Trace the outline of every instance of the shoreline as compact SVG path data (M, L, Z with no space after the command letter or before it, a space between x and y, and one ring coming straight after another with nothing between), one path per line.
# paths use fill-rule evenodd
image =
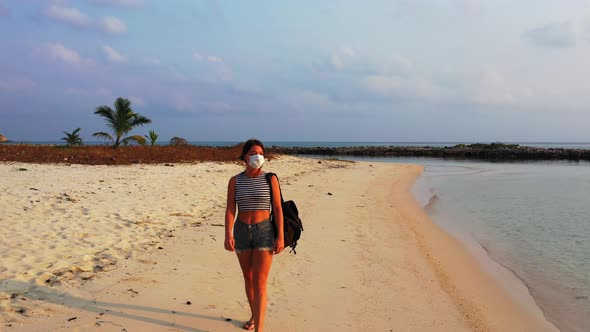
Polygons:
M472 238L467 239L460 235L453 234L453 232L441 227L448 235L453 237L463 245L464 249L472 255L484 273L488 274L509 297L522 308L533 315L537 315L541 319L546 321L558 330L562 330L556 323L550 319L543 307L533 295L532 289L525 279L518 274L508 266L492 257L491 253L483 244Z
M583 211L584 207L576 208L567 204L573 198L563 191L580 192L580 187L564 185L561 191L552 191L548 184L570 176L569 166L502 165L486 164L479 165L475 163L461 166L461 163L454 163L458 168L452 171L445 167L450 165L426 161L427 170L422 178L417 181L415 193L424 201L433 196L434 206L426 206L427 213L434 222L466 245L467 249L480 261L483 268L497 279L509 293L518 294L510 284L517 283L522 284L522 296L514 296L518 302L534 303L551 323L564 331L583 331L588 317L585 296L588 292L587 280L578 279L586 274L581 263L580 269L565 270L558 263L565 253L559 248L570 247L570 241L563 235L573 223L566 219L562 223L551 213L560 214L564 205L575 211ZM571 247L573 251L567 255L574 262L582 262L585 258L583 253L586 247ZM534 201L534 197L560 197L561 199L549 199L542 202ZM543 228L551 225L561 225L553 232L546 232ZM533 191L522 183L536 183ZM538 224L540 233L530 231ZM483 173L472 172L472 166ZM576 234L585 234L582 227ZM572 213L572 220L580 220Z
M306 229L297 256L285 253L277 257L269 284L269 328L282 326L293 317L305 317L302 327L326 330L355 330L360 324L378 329L387 327L424 328L447 331L462 330L489 331L533 327L551 330L536 316L510 303L508 294L497 294L498 286L480 269L464 247L431 221L409 190L421 172L421 166L362 162L304 160L293 157L280 157L275 161L269 162L268 171L279 169L285 196L296 201L301 210ZM224 189L207 187L215 192L212 204L216 209L205 217L201 226L193 227L195 213L188 211L176 212L183 221L179 227L170 229L150 251L132 255L126 261L119 260L118 269L107 273L99 273L77 286L64 281L57 295L74 294L65 296L70 306L53 308L55 317L33 317L23 328L90 326L100 320L103 327L112 324L96 315L113 316L109 322L119 321L126 326L170 326L189 331L211 330L239 328L240 320L232 313L244 311L239 270L231 255L222 255L215 239L224 232L214 222L223 214L219 199L223 199ZM156 178L164 177L171 171L198 175L194 165L176 165L179 169L161 166L117 166L132 169L152 168L164 173ZM177 265L191 254L185 250L194 251L194 243L199 243L204 252L214 252L217 258L198 255L199 261ZM202 174L236 172L240 165L211 163ZM148 307L160 308L150 320L136 314ZM182 290L175 289L179 282L194 290L192 295L182 295ZM372 228L358 228L358 220L372 221ZM109 170L110 166L92 166L94 174ZM171 295L164 300L154 285L166 290ZM190 269L190 276L182 276L174 270ZM382 216L371 214L376 208L389 212ZM127 310L113 305L119 301L125 301ZM310 303L306 296L318 297L318 303ZM339 263L348 259L350 268L343 268ZM163 311L185 313L171 317ZM171 210L179 210L184 205L177 202ZM438 257L440 253L452 252L451 257ZM373 309L379 309L384 313L376 318ZM295 286L282 281L291 276ZM210 275L220 280L209 284ZM184 303L189 296L192 302L190 307ZM134 190L129 186L113 190ZM297 278L301 273L306 276L303 281ZM18 331L16 324L8 330ZM385 241L374 244L375 238ZM321 311L331 307L331 313ZM68 166L54 166L68 170ZM42 287L48 292L52 287ZM226 182L226 175L219 179Z
M492 306L499 312L503 312L502 318L509 317L516 312L519 317L515 319L526 328L518 328L512 326L513 330L529 330L533 331L548 330L559 330L547 318L530 293L527 285L514 275L512 271L504 267L485 252L478 254L475 248L432 220L414 197L408 201L410 205L414 202L420 213L415 218L418 237L424 238L421 247L428 248L433 252L446 252L446 255L430 256L429 261L437 272L442 272L438 276L449 294L455 294L455 286L446 284L444 280L448 278L464 281L462 290L467 293L465 297L459 296L453 299L459 308L471 300L475 300L477 307ZM477 278L481 283L489 285L488 289L481 289L470 280L464 280L465 274ZM499 329L492 326L490 330L512 330L510 326ZM477 315L473 312L465 311L466 316ZM412 184L406 184L407 191L411 192ZM520 320L524 317L528 317L532 321ZM478 246L483 251L482 245L475 241ZM474 330L480 330L479 326L474 326ZM484 299L488 299L488 303L483 304Z

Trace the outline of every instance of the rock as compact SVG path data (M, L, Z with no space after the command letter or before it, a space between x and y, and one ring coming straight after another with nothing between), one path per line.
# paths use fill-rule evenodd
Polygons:
M173 137L170 141L170 145L175 146L184 146L188 145L188 141L186 139L179 137Z
M7 142L8 140L6 137L1 134L0 135L0 143Z
M423 157L468 159L493 160L590 160L590 149L543 148L526 146L522 146L515 144L493 143L489 144L460 144L448 147L412 146L361 146L339 147L280 147L274 146L270 149L270 153L294 155L352 156L377 157Z
M94 274L90 272L82 272L81 274L80 272L78 276L83 280L88 280L93 278L94 276Z

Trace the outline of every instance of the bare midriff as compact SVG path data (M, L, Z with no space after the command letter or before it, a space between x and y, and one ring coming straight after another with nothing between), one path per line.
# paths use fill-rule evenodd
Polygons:
M270 211L268 210L255 210L251 211L242 211L238 213L237 219L244 223L252 225L263 221L270 218Z

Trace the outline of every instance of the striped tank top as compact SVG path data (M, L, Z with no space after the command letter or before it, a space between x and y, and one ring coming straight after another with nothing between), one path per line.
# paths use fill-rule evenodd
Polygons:
M251 178L247 176L242 172L236 176L236 201L239 211L266 210L270 210L271 203L270 200L270 188L266 178L266 172L262 172L258 177Z

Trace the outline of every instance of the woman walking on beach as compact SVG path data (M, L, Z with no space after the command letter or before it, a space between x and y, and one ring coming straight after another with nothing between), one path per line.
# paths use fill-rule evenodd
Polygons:
M272 186L270 188L266 178L266 174L261 168L264 161L264 148L263 143L255 139L247 140L243 147L241 158L246 164L244 171L230 179L228 186L226 215L225 216L225 238L224 245L226 250L236 252L244 277L246 294L251 310L251 317L242 327L247 330L263 331L265 310L267 301L267 279L271 266L273 255L281 252L284 248L282 209L280 199L279 184L276 176L271 178ZM275 240L274 233L270 218L271 204L278 235ZM272 203L270 192L272 187L272 198ZM236 204L237 206L237 220L236 217Z

